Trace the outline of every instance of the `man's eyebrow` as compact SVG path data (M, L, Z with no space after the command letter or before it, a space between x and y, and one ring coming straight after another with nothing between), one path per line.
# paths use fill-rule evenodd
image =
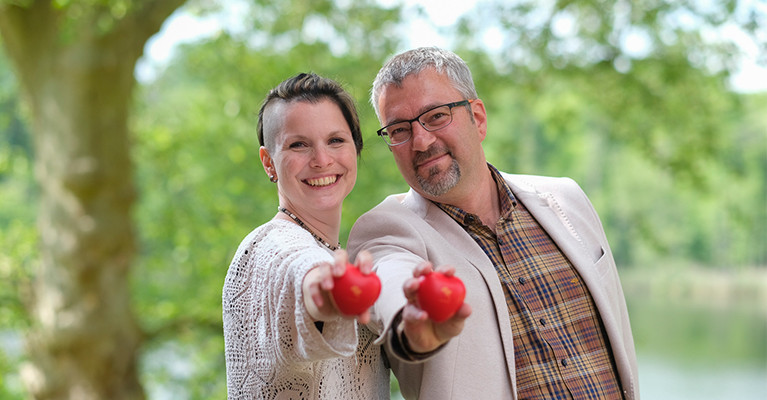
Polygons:
M416 116L420 116L424 113L438 107L442 105L442 103L428 103L430 104L425 105L418 110ZM411 120L410 118L404 119L406 118L398 118L386 123L384 126L388 126L394 124Z

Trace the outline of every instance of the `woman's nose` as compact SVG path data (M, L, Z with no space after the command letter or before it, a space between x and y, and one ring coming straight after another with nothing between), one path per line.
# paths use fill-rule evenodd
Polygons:
M313 155L311 161L311 167L324 167L332 164L333 160L332 155L328 151L328 150L322 147L318 147L313 150Z

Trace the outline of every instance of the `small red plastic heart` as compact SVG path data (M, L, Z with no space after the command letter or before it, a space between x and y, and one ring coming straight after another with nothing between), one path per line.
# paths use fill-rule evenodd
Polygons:
M373 305L380 294L381 288L381 284L380 280L376 274L372 272L367 275L362 274L356 266L347 263L345 273L340 277L334 277L334 286L332 290L332 294L338 308L344 315L359 315Z
M444 322L456 313L463 303L466 291L464 284L460 279L454 276L447 276L438 272L433 272L426 275L420 285L417 294L417 299L419 307L426 312L433 321L438 322Z

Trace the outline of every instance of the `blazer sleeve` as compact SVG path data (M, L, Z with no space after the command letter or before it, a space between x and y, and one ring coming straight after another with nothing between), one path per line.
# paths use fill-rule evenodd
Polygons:
M383 344L388 354L396 357L405 362L419 362L428 359L434 352L423 355L409 353L396 333L396 326L399 322L401 311L407 302L403 290L404 282L411 277L415 267L429 258L426 244L415 223L422 219L406 208L402 207L394 197L390 197L381 204L358 219L349 234L348 251L353 259L363 249L371 253L374 263L374 268L382 283L382 292L373 308L371 321L368 325L373 332L379 336L377 343Z

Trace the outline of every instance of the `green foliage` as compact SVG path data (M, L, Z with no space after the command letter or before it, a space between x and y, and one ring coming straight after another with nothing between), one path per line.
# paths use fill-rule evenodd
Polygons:
M0 399L24 399L18 372L18 365L23 359L20 342L19 331L25 330L29 325L25 301L29 296L33 266L38 262L38 236L35 216L38 193L33 176L31 138L22 119L23 112L19 104L18 90L5 58L0 53L0 305L0 378Z
M765 15L756 2L732 0L712 2L666 0L613 1L595 0L564 0L545 4L532 0L511 2L483 1L475 14L466 15L459 23L459 38L469 47L478 48L478 43L471 45L473 39L491 29L499 29L502 36L500 60L505 68L524 66L533 70L565 67L572 65L583 67L603 62L616 63L616 69L625 70L634 61L647 58L656 59L679 58L675 55L687 55L692 68L716 72L730 72L743 55L736 49L731 36L714 34L735 28L743 31L743 38L763 48L759 40ZM630 40L641 41L642 45L639 50L626 44Z
M198 399L226 399L226 382L224 375L223 335L202 331L197 332L187 331L175 335L172 339L160 342L156 341L149 344L145 350L147 355L142 359L142 378L149 398Z
M4 57L0 56L0 133L0 202L0 302L3 306L0 310L0 327L19 328L26 326L27 320L22 295L28 292L32 267L37 260L38 235L35 224L35 205L38 198L38 190L35 186L32 170L32 153L31 138L22 119L17 87Z
M397 30L399 19L399 8L383 8L374 0L361 0L352 2L328 0L310 2L292 1L255 1L250 12L255 16L252 20L255 25L244 33L251 44L263 49L271 49L288 53L300 54L292 51L295 46L302 44L325 44L333 54L365 54L377 57L385 57L394 50L396 42L402 37Z
M672 1L606 2L599 0L558 1L545 7L533 1L492 2L461 19L458 38L460 48L478 51L476 37L493 28L499 32L499 50L492 52L493 59L518 91L527 91L526 96L536 96L563 81L576 92L582 108L588 106L591 120L588 128L598 125L602 134L640 150L652 163L668 169L679 178L693 181L697 185L709 184L699 167L718 155L723 143L720 131L734 129L732 117L739 115L737 95L725 88L726 79L744 57L731 37L721 32L741 30L744 41L764 49L758 38L764 33L753 24L767 17L754 3L731 0L714 4L691 1ZM568 116L557 109L558 118L568 122Z
M19 361L9 357L0 349L0 398L7 400L20 400L24 399L20 386L21 386L16 369L15 368Z

